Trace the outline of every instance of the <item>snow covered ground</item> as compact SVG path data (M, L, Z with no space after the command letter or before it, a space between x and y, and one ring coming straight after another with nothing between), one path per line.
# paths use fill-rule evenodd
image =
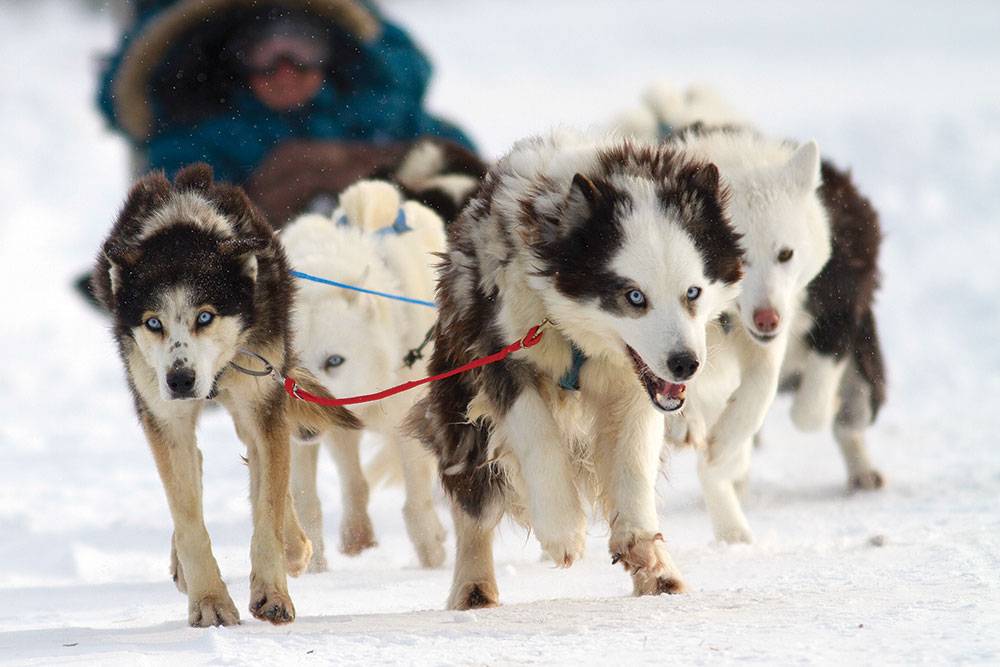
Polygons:
M987 1L700 3L561 1L518 2L390 0L384 6L422 41L439 67L430 102L468 128L488 154L498 155L516 138L556 124L605 122L655 80L712 83L769 133L819 141L825 155L854 170L856 180L881 210L886 234L878 315L890 372L890 398L870 436L872 454L889 481L884 491L846 495L840 458L830 435L795 433L781 399L769 418L752 471L746 508L759 542L732 547L713 542L688 451L675 454L660 488L663 532L692 592L685 596L633 599L627 575L609 564L604 524L592 524L588 557L567 571L545 564L534 539L507 525L496 549L502 608L462 613L442 611L451 570L419 570L400 518L401 490L374 492L371 506L380 546L354 559L331 553L330 572L290 581L299 619L280 629L248 618L249 524L246 474L228 417L216 410L202 424L206 515L220 567L245 620L239 627L195 630L185 624L185 601L166 576L171 525L160 483L136 422L105 323L67 287L90 262L127 189L125 146L105 131L92 105L96 59L116 38L111 15L68 2L0 2L0 300L0 595L0 663L5 664L696 664L997 664L1000 659L1000 345L1000 199L995 192L1000 179L1000 5ZM335 543L340 513L337 476L326 459L320 473L328 540Z

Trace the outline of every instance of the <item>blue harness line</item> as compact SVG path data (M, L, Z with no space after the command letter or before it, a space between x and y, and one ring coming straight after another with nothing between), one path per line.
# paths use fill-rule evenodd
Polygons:
M436 308L436 304L433 302L380 292L321 278L297 271L293 270L290 275L303 279L351 290L383 297L397 300L409 303Z
M293 270L290 275L303 279L351 290L397 300L405 302L435 308L436 304L432 302L370 290L356 286L321 278ZM413 230L407 223L404 209L400 207L393 224L373 232L373 236L382 237L393 233L399 235ZM334 223L339 227L351 226L346 214L342 214Z

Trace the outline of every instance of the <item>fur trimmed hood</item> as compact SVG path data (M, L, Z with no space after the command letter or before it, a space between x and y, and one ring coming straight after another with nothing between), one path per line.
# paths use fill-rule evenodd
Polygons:
M383 23L366 5L357 0L181 0L160 11L144 17L123 43L120 52L112 59L102 94L102 105L113 123L134 141L146 142L159 130L162 123L159 106L170 102L172 97L196 91L218 106L234 86L235 65L220 45L232 37L231 28L238 18L255 20L273 10L291 10L314 16L320 24L347 34L362 45L372 44L382 33ZM204 94L206 78L202 71L190 71L192 64L210 66L222 79L221 85ZM184 49L176 49L181 39L197 29L202 31L214 25L216 32Z

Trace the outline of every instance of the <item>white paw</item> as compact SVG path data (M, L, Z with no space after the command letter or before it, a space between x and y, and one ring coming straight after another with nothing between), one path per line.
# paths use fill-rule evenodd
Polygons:
M585 549L586 533L586 519L582 517L577 521L561 522L548 530L535 525L533 529L542 548L558 567L569 567L583 555Z

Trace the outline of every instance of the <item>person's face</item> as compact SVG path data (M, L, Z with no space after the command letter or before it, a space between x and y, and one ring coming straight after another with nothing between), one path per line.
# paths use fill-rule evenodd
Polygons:
M305 105L317 95L323 84L323 73L320 67L303 66L286 59L281 59L271 68L266 71L255 72L250 76L249 83L251 91L265 106L274 111L288 111Z

